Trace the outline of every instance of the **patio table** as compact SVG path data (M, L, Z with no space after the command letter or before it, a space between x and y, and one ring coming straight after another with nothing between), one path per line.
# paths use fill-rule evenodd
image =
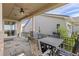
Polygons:
M39 39L39 41L53 46L56 47L57 47L64 42L63 41L63 40L58 38L48 37L44 37L46 38Z

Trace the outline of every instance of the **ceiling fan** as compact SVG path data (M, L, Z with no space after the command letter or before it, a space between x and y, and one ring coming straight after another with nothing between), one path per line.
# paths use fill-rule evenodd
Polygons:
M24 9L22 8L20 8L20 14L24 15L22 14L24 14Z
M16 16L22 16L26 14L29 15L27 14L31 11L30 10L23 8L15 7L17 8L14 8L15 17Z

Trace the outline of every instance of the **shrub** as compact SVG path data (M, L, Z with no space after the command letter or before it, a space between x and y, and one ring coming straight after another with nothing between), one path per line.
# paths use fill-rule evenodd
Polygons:
M60 32L60 37L64 39L64 44L67 44L65 45L64 45L66 50L71 51L72 51L73 47L75 43L75 41L77 38L77 32L73 33L71 37L68 36L68 32L67 28L63 27L65 26L60 26L58 29L59 34Z

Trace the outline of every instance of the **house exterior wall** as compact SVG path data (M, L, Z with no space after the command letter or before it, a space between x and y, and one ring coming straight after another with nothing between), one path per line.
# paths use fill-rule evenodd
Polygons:
M66 27L66 23L65 20L58 18L49 17L45 16L35 16L34 20L35 18L35 31L38 32L39 30L39 26L40 28L40 32L44 34L50 34L50 35L54 32L56 32L56 28L57 24L58 24L62 25Z
M68 29L68 35L71 36L72 32L72 24L68 21L66 21L70 18L66 19L63 17L64 18L54 17L53 16L51 17L46 16L42 15L38 15L40 16L35 16L33 17L31 23L30 21L26 27L25 25L24 31L27 32L28 31L29 33L30 29L33 29L33 31L38 33L40 28L40 33L50 35L52 35L52 33L57 31L56 26L57 28L57 24L60 24L60 26L63 26ZM68 23L71 27L69 29L68 25Z
M73 28L73 32L74 32L78 31L79 33L79 26L74 25Z

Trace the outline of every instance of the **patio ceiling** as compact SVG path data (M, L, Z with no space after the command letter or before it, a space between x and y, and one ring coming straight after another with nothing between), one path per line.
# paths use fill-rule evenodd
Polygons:
M18 21L23 19L24 18L32 16L36 14L40 14L48 10L56 8L65 4L61 3L3 3L3 18L15 20L19 20ZM22 15L20 12L21 7L23 9L24 13Z

